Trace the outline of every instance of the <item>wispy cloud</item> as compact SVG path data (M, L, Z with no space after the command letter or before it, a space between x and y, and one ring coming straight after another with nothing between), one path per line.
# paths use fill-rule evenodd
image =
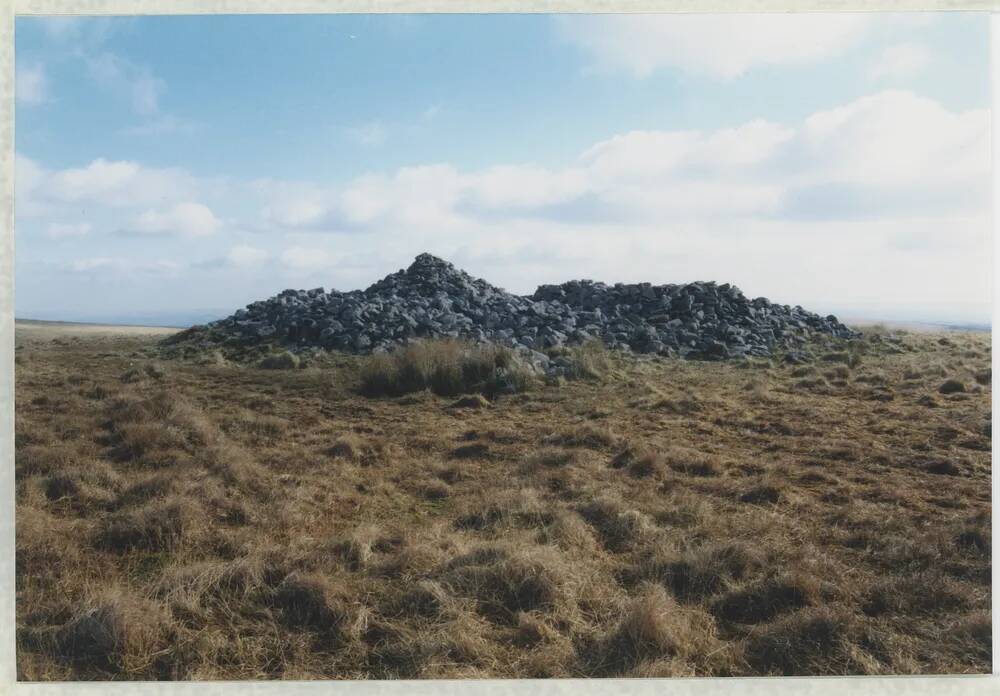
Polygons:
M46 236L51 239L61 239L84 236L88 234L92 229L91 223L62 223L54 222L49 224L46 230Z
M273 255L270 251L246 244L237 244L232 246L224 253L193 264L195 268L210 269L234 269L243 273L255 271L271 260Z
M265 263L270 257L269 252L258 248L247 245L236 245L230 249L225 258L227 265L238 268L248 268L257 267Z
M163 114L137 125L126 128L124 132L128 135L144 137L145 136L158 136L176 134L191 134L199 132L202 128L202 124L169 114Z
M931 62L931 53L927 47L919 44L911 43L902 43L885 48L879 55L871 69L872 78L878 80L906 78L922 72Z
M809 63L841 54L862 38L872 21L863 14L833 14L817 15L803 13L780 15L720 14L677 14L567 15L554 18L558 34L590 55L597 69L624 71L641 78L665 67L722 79L732 79L760 66Z
M123 30L131 24L133 18L117 17L70 16L49 16L41 23L45 34L54 44L62 44L71 46L76 51L88 51L105 44L112 35L117 31Z
M218 231L222 224L209 207L203 204L194 202L182 202L164 210L151 209L142 213L126 227L122 229L122 233L140 235L178 235L188 237L200 237L210 235Z
M162 134L187 130L185 122L162 112L162 100L167 90L166 82L146 64L127 59L109 46L111 38L131 26L133 20L122 17L67 17L46 17L41 25L52 47L59 47L84 64L89 77L99 89L126 101L133 113L147 120L143 123L127 131L137 134Z
M139 260L117 257L100 256L98 257L89 257L73 260L63 265L63 269L78 274L96 274L113 273L131 275L173 275L183 269L182 264L168 260Z
M294 246L285 250L280 257L281 263L287 268L295 271L312 272L332 268L335 264L337 259L336 255L322 248L312 248L300 246Z
M45 169L26 156L17 154L17 215L35 217L70 204L86 203L117 208L158 205L168 202L179 202L194 197L208 182L198 180L189 173L179 168L150 168L133 161L96 159L84 166L51 171Z
M160 106L159 101L166 88L166 83L154 75L148 67L134 63L108 51L104 51L87 59L88 74L101 88L127 96L135 113L142 116L150 116L159 112Z
M321 271L342 284L346 265L374 248L379 256L349 278L368 283L422 250L469 263L468 269L518 292L530 291L536 283L565 279L567 266L575 276L612 280L658 280L662 282L716 278L735 281L749 292L808 302L833 296L846 303L880 295L885 306L971 306L969 298L985 297L988 264L983 231L989 216L989 111L951 111L932 99L890 89L823 110L788 125L759 120L723 129L630 131L594 144L561 168L526 163L465 170L450 164L409 166L359 177L341 186L304 182L272 182L257 188L270 222L264 226L275 240L294 236L302 242L280 254L281 265L298 279Z
M373 121L360 126L348 129L349 136L356 142L362 145L372 147L377 147L385 144L388 137L388 130L381 122Z
M392 172L364 175L339 188L313 184L273 183L259 192L266 197L265 218L288 229L366 230L384 227L459 228L474 221L527 218L575 224L588 218L629 222L734 218L750 216L781 216L793 199L799 207L807 190L865 191L865 200L909 198L911 211L948 201L959 207L976 204L989 175L988 148L989 114L984 110L954 113L927 99L902 91L885 91L812 115L793 127L757 120L738 127L706 131L631 131L594 144L568 166L550 169L529 164L496 166L466 172L447 164L402 167ZM827 218L858 214L858 210L839 210L834 205L820 212ZM866 215L895 214L888 206L865 205ZM862 200L853 194L840 201Z
M24 105L37 105L49 101L49 90L47 77L44 67L40 64L31 64L17 67L15 79L15 92L17 103Z
M471 271L519 292L530 291L535 283L566 279L569 258L573 275L609 280L657 280L664 282L712 278L735 281L749 292L806 302L824 295L859 301L880 293L901 305L970 302L989 279L983 232L989 213L989 110L954 110L905 90L885 90L784 123L756 119L730 128L628 131L596 142L562 164L543 166L529 162L469 168L443 162L408 166L362 175L346 182L264 180L242 184L238 215L232 215L232 185L222 191L184 169L156 169L131 161L98 159L79 167L51 171L20 155L17 159L17 208L19 217L32 210L41 231L70 232L83 208L95 230L127 230L149 250L164 250L164 259L197 256L185 237L203 236L196 249L214 260L189 267L235 268L248 283L304 283L319 277L344 289L362 286L425 250L468 263ZM116 253L115 239L91 257L74 260L66 269L80 273L185 274L189 262L128 262ZM88 242L108 240L88 229Z

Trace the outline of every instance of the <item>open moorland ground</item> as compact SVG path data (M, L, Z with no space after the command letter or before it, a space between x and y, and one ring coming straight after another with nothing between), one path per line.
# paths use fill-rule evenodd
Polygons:
M21 679L130 679L413 678L970 673L990 670L990 335L867 332L865 340L815 351L815 362L799 365L764 360L720 364L590 355L578 379L537 384L490 401L422 392L373 398L359 390L362 373L373 382L371 358L333 355L296 370L232 365L216 354L201 360L162 360L153 334L19 328L16 357L16 539L18 672Z

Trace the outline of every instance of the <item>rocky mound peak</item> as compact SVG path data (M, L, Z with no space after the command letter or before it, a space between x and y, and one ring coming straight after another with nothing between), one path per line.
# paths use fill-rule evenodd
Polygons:
M466 273L455 268L453 264L431 254L425 252L418 255L410 266L405 271L407 275L414 276L441 275L457 275L469 277Z
M451 296L455 294L482 294L493 295L503 293L501 289L492 286L484 280L475 278L445 260L427 253L421 253L408 268L387 276L365 290L365 295L371 297L393 294L397 296L412 295L419 297L434 297L443 293Z
M294 349L317 347L352 352L382 351L419 338L458 338L476 342L491 341L530 353L569 344L601 339L611 349L702 359L723 359L748 355L769 356L776 350L795 350L816 334L845 339L857 335L832 316L822 317L798 307L776 304L764 298L749 299L735 286L710 282L656 285L645 283L610 285L589 280L574 280L558 285L541 285L531 296L518 296L473 277L444 260L424 252L409 267L389 275L362 291L286 290L269 299L253 303L229 317L182 333L172 342L193 342L205 346L275 343Z

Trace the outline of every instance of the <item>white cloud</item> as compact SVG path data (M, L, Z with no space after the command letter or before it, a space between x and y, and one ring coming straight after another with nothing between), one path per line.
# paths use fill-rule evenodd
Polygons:
M955 209L978 206L989 175L987 111L950 112L935 101L904 92L886 91L810 116L798 125L786 126L758 120L740 126L710 131L632 131L595 144L567 167L552 169L529 165L501 165L465 173L448 164L403 167L391 173L364 175L340 188L316 185L272 182L257 189L265 196L264 218L283 229L341 232L389 229L459 231L479 221L534 219L575 224L599 221L667 223L752 216L867 217L896 214L905 206L916 216L933 206Z
M159 109L159 99L165 88L164 82L148 73L144 72L135 77L131 87L133 108L139 115L149 115L157 113Z
M36 215L51 205L89 203L113 207L146 206L181 200L192 196L201 187L189 173L175 168L160 169L145 167L133 161L111 161L101 158L95 159L84 167L47 171L28 158L18 154L15 174L17 181L17 201L19 214Z
M671 68L722 79L735 78L755 68L769 65L802 64L839 55L859 41L870 26L870 18L863 14L674 14L566 15L555 18L557 30L562 37L589 53L600 69L626 71L640 78L660 69Z
M267 251L246 245L238 245L231 248L227 254L225 260L228 265L238 268L250 268L259 266L266 262L271 256Z
M587 170L573 167L555 171L529 165L500 165L463 177L463 189L467 189L469 195L477 204L487 208L518 208L551 205L573 199L589 190Z
M797 144L801 146L803 159L811 169L808 176L810 180L852 184L870 188L910 189L918 196L923 190L984 185L990 173L989 140L990 115L987 109L951 112L933 100L902 91L892 90L865 97L838 108L814 114L806 119L798 135Z
M137 163L124 161L110 162L103 159L97 159L84 168L62 170L51 177L51 193L54 198L67 201L78 201L86 199L98 199L113 200L126 191L138 177L141 169Z
M219 229L221 223L211 210L203 204L192 202L183 202L164 210L148 210L139 215L125 231L143 235L179 235L191 237L211 235Z
M285 250L281 255L280 259L282 264L289 269L296 271L312 272L333 267L336 263L337 257L327 250L320 248L313 248L298 246L294 246Z
M871 77L877 80L906 78L914 75L925 69L931 63L931 55L929 49L923 45L911 43L902 43L887 47L879 55L871 69Z
M358 143L365 146L376 147L384 145L388 137L388 132L385 126L378 121L374 121L354 128L349 129L350 136Z
M277 181L258 188L266 200L263 217L281 229L339 232L390 229L460 230L476 222L520 218L579 224L597 221L674 223L687 220L789 215L819 217L896 215L901 204L919 215L929 206L959 208L982 205L978 195L988 181L990 163L988 153L989 115L987 111L951 112L932 100L899 91L886 91L810 116L797 125L781 125L759 120L736 127L709 131L632 131L592 145L574 163L558 169L525 164L504 165L464 172L446 164L404 167L390 173L364 175L340 188Z
M75 50L82 50L103 45L112 34L121 29L133 20L121 17L47 16L38 20L47 38L56 44L71 44Z
M45 71L41 64L33 64L35 65L18 66L16 70L15 83L15 89L16 99L19 104L30 105L37 105L49 101L48 83Z
M355 180L340 195L334 206L334 212L343 224L364 226L390 219L402 225L428 224L446 226L458 220L454 210L464 183L461 176L451 165L426 165L401 168L391 175L366 175Z
M176 134L190 134L198 131L200 127L198 123L169 114L163 114L135 126L126 128L124 132L129 135L142 136Z
M15 153L14 183L15 187L15 211L18 216L31 217L39 215L43 208L37 200L38 189L46 175L44 169L33 160L19 153Z
M174 275L184 267L180 264L170 260L162 259L150 261L146 260L139 260L117 257L100 256L73 260L65 264L63 268L74 273L91 274L96 272L125 274L130 276L147 275Z
M86 18L78 16L55 16L51 17L46 17L40 24L48 37L55 40L60 40L71 37L77 36L81 31Z
M817 112L796 122L778 124L759 120L724 129L632 131L595 143L561 166L515 163L465 170L441 162L363 175L342 185L304 181L259 180L246 187L259 202L260 215L224 227L266 233L268 241L237 244L221 235L210 265L236 267L249 282L304 284L310 276L344 289L362 287L427 250L517 292L529 292L539 283L586 277L609 281L683 282L702 278L738 283L747 293L832 311L831 297L842 306L861 307L882 301L885 307L964 308L988 315L989 257L989 111L954 111L906 91L888 90ZM85 208L92 225L116 229L98 214L132 220L126 228L138 234L202 233L223 228L214 211L224 210L225 197L184 171L151 169L135 163L97 160L82 168L51 172L19 154L16 173L18 216L24 215L26 203L42 204L42 223L65 224ZM156 273L179 272L180 266L127 263L110 253L75 263L78 270Z
M340 231L363 229L390 219L402 224L417 224L434 223L448 225L461 221L454 210L465 182L463 178L451 165L424 165L412 167L403 167L390 174L373 174L360 176L341 188L306 182L280 182L269 180L254 182L253 187L266 201L260 213L266 225L289 229Z
M281 256L282 264L293 273L328 272L335 283L348 276L357 288L423 251L441 254L516 292L530 292L535 284L585 276L606 280L677 282L704 279L738 282L747 292L789 301L863 308L881 302L888 312L923 306L947 316L947 307L966 307L971 314L988 312L989 114L987 110L950 111L933 100L891 89L827 109L785 126L760 120L723 130L631 131L594 144L563 168L514 163L466 172L443 163L362 176L341 187L275 182L258 189L274 214L278 197L285 203L285 230L301 236L323 232L352 232L338 235L336 258L320 244L292 247ZM343 266L367 254L378 256L349 277Z
M152 118L160 113L160 102L167 88L166 83L154 73L149 66L129 60L105 48L110 36L126 27L134 20L122 17L47 17L40 21L44 32L52 43L62 47L71 47L73 57L84 65L90 78L99 88L129 102L132 112L143 117ZM145 127L161 133L166 127L175 130L175 125L161 118L151 120Z
M280 181L267 179L254 181L250 187L259 195L266 199L267 203L261 211L261 216L265 224L286 228L294 228L315 226L322 223L329 211L330 199L335 195L330 189L308 182Z
M89 223L61 223L53 222L48 225L46 232L46 236L51 239L61 239L73 237L78 237L88 235L93 226Z
M115 260L107 257L93 257L75 260L69 263L68 270L79 273L97 270L111 266L115 264Z
M729 175L743 168L758 164L772 156L778 148L792 139L795 132L791 129L759 120L737 127L710 132L696 131L633 131L596 144L585 152L580 159L587 164L597 177L605 181L614 181L622 178L643 177L687 172L696 175L710 172L714 175Z
M134 63L108 51L87 58L86 64L91 78L100 86L107 90L123 94L129 98L133 109L138 115L149 116L159 112L159 101L166 88L165 82L154 75L147 67Z

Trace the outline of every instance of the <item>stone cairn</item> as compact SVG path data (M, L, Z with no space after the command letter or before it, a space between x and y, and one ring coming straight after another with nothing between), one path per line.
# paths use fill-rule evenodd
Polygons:
M588 280L569 281L560 285L542 285L531 296L517 296L473 277L441 259L424 252L408 268L381 279L363 291L285 290L274 297L253 303L226 318L182 332L169 342L210 347L280 344L293 352L317 348L356 353L384 351L417 339L454 338L477 342L495 342L515 349L537 367L549 362L540 351L600 339L610 349L693 359L721 360L746 356L772 356L776 350L794 356L814 334L843 339L859 336L832 316L822 317L798 307L776 304L765 298L748 299L736 286L711 282L658 285L647 283L609 285Z

